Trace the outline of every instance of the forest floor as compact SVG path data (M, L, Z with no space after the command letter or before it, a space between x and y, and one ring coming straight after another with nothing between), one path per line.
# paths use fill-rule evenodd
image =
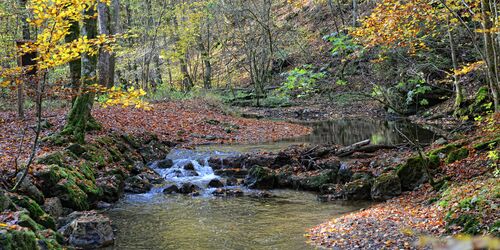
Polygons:
M124 134L140 134L146 132L156 134L161 140L173 142L186 146L205 144L252 143L277 140L310 133L311 129L300 125L281 122L248 119L227 115L218 107L212 106L202 101L167 101L153 104L153 110L149 111L139 109L116 107L101 108L96 106L93 111L93 115L102 126L102 130L89 132L86 140L90 142L95 138L111 132L118 132ZM20 155L19 159L25 159L30 152L26 149L32 142L36 123L34 119L19 120L14 112L0 112L0 164L1 168L12 168L16 157ZM42 138L61 130L65 122L66 109L56 109L48 111L43 114L44 120L43 125ZM38 152L39 155L58 150L58 147L42 143ZM23 141L23 151L19 151L20 142ZM34 117L31 113L26 117ZM24 133L22 128L28 128Z

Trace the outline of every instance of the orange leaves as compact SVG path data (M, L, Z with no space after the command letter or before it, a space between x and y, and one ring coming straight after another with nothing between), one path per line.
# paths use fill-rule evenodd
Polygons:
M365 46L369 47L380 46L390 48L405 47L410 49L410 52L419 49L427 48L422 38L431 35L439 19L439 10L434 8L429 1L423 0L409 1L391 0L387 0L378 4L371 14L360 22L363 24L358 28L351 31L351 35L360 40Z
M466 64L461 68L458 69L454 71L454 75L457 76L465 75L469 73L477 70L482 67L486 63L483 61L479 61L477 62Z

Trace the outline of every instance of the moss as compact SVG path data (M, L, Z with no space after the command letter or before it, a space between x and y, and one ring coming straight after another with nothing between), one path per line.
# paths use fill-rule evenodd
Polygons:
M428 152L428 155L435 155L444 154L446 155L453 151L458 149L461 146L458 144L449 144L444 146L443 146L436 149L432 150Z
M80 164L79 170L84 176L86 178L90 180L95 181L95 177L94 172L91 167L87 162L84 162L81 166Z
M446 164L449 164L463 159L467 158L469 154L469 150L465 148L461 148L450 152L445 161Z
M73 179L61 179L56 186L57 191L58 189L59 197L63 205L67 207L72 208L76 210L85 210L89 209L88 196L75 182Z
M403 190L412 190L421 184L425 181L427 177L425 174L425 168L426 164L429 168L434 168L438 166L439 163L428 159L424 159L418 156L416 157L412 157L407 160L406 164L400 165L396 171L396 173L401 181L401 185Z
M37 239L35 233L31 231L27 230L0 230L0 243L1 249L6 250L28 250L39 249L37 243Z
M440 160L439 156L434 154L430 154L429 156L428 154L429 166L434 167L435 167L439 166L440 162Z
M449 212L445 219L448 221L447 229L450 230L451 226L458 226L462 228L461 232L467 234L475 235L479 233L481 230L481 224L479 219L477 216L470 214L462 214L460 215L456 218L452 218L453 214Z
M23 212L19 214L19 216L17 224L23 227L29 228L34 231L36 231L43 230L44 228L33 220L29 215L27 212Z
M55 152L55 153L48 154L43 156L39 158L37 162L40 164L49 165L57 165L62 166L64 162L64 157L63 153L59 152Z
M500 237L500 220L496 220L490 228L490 232L493 236L498 237Z
M479 143L476 144L472 147L476 150L485 150L487 149L496 147L500 142L500 136L496 138L495 139Z
M42 225L47 228L50 228L55 229L55 222L52 217L45 213L44 211L35 201L28 197L12 194L9 198L18 206L24 208L28 211L31 217L38 223Z
M300 183L300 187L306 190L319 191L321 186L325 185L326 184L333 183L336 179L336 172L332 170L327 170L315 176L313 176L306 178Z

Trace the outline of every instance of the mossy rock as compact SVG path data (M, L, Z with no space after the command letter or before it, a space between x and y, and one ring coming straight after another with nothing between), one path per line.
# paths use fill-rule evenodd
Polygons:
M271 169L259 166L253 166L249 171L248 175L245 181L249 188L256 189L270 189L276 186L277 184L277 179Z
M418 156L412 157L407 160L406 164L400 166L396 171L396 173L401 181L401 186L403 191L412 190L424 183L428 179L425 172L425 166L427 165L428 168L434 168L439 166L439 162L428 158L424 159ZM432 158L435 159L435 157Z
M477 216L470 214L462 214L455 218L453 218L453 214L450 212L444 219L448 222L447 227L449 231L452 225L453 226L459 226L461 229L461 233L469 234L471 235L475 235L481 232L481 224L480 220Z
M299 186L302 189L312 191L319 191L321 186L335 182L336 178L337 178L337 174L335 170L327 170L323 171L319 174L315 176L306 177L300 181Z
M21 230L17 230L3 229L0 228L0 245L2 250L28 250L39 249L36 236L34 232L26 229Z
M89 210L88 196L76 183L73 179L62 179L55 185L56 191L56 196L60 198L62 205L76 210Z
M8 209L14 209L14 204L7 194L4 190L0 189L0 212L4 211Z
M401 186L401 182L398 176L394 173L385 173L375 178L371 190L371 196L373 200L382 201L395 197L401 194L402 191Z
M451 143L453 144L448 144L444 146L438 148L430 151L429 150L428 155L437 155L441 154L448 155L449 153L458 149L462 146L461 145Z
M493 148L499 145L500 141L500 136L496 138L495 139L479 143L476 144L472 147L476 150L486 150L490 148L490 147L494 147Z
M445 161L446 164L449 164L463 159L467 158L469 154L469 150L465 148L460 148L449 153Z
M64 154L61 152L56 152L48 154L40 157L37 161L37 163L47 165L57 165L61 166L64 165Z
M372 181L368 180L359 179L348 183L346 183L342 189L342 196L347 199L350 200L370 200L371 198L371 193Z
M19 213L18 218L17 224L20 226L28 228L34 231L37 231L45 229L42 225L40 225L37 223L30 217L28 212L23 211Z
M26 209L29 213L30 217L31 217L38 223L42 225L47 228L55 229L56 225L54 219L43 210L35 201L28 197L14 194L10 194L9 197L12 201L12 202L18 206Z
M93 172L89 166L81 166L77 169L70 167L61 167L53 165L36 174L42 182L43 191L47 197L52 197L56 196L60 198L62 203L64 206L78 210L85 210L89 208L89 203L98 199L102 196L102 190L95 184L95 180L93 176Z

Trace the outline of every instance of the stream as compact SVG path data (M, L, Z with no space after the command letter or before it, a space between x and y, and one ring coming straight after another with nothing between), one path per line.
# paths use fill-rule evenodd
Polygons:
M199 195L195 197L175 194L163 195L164 186L154 188L147 194L128 194L107 213L117 230L114 249L315 249L305 242L305 230L330 219L368 206L370 202L348 202L342 201L323 203L317 201L316 194L307 192L290 190L271 190L271 198L252 197L252 193L258 192L237 185L224 187L233 190L241 190L246 195L235 197L217 197L211 194L216 188L207 188L208 183L214 179L222 179L215 175L208 163L208 158L212 156L223 157L233 156L242 153L262 150L267 151L278 150L293 144L302 143L318 144L323 143L335 143L345 145L370 138L374 144L398 144L405 141L396 128L410 138L424 143L432 140L434 136L432 132L406 122L343 120L308 124L315 130L311 135L277 142L248 145L203 146L194 150L186 150L174 149L166 158L173 160L174 166L165 170L152 166L169 184L181 185L188 182L200 187ZM191 163L195 170L187 170L183 167Z

